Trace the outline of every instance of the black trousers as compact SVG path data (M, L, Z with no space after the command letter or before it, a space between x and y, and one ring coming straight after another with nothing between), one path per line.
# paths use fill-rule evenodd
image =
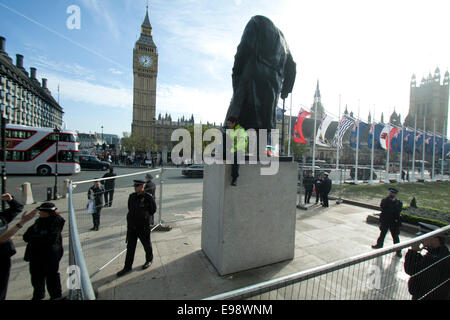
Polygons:
M390 231L391 235L393 239L393 243L395 244L400 242L399 235L399 228L400 227L395 224L389 224L391 225L385 224L381 224L380 227L380 235L377 241L377 245L381 247L383 246L384 242L384 240L388 231Z
M150 238L151 231L149 226L142 227L138 227L128 226L127 235L127 250L125 262L125 269L131 269L134 261L135 252L137 243L137 239L139 239L143 246L146 254L146 261L148 262L153 260L153 254L151 242L151 236Z
M317 188L316 191L316 205L319 201L322 202L321 193L317 191Z
M11 263L11 258L9 257L0 257L0 301L5 300L7 292L10 273Z
M99 228L100 224L100 219L101 207L97 207L95 211L96 212L92 214L93 220L93 224L94 228Z
M59 269L59 259L53 257L48 259L42 257L38 259L31 259L29 267L31 278L31 282L34 289L33 296L33 300L41 300L45 298L45 285L47 285L47 289L51 299L56 299L62 297L62 290Z
M105 205L111 206L113 201L114 193L114 189L110 189L105 191L104 196Z
M324 206L328 207L329 206L328 197L328 193L321 193L320 196Z
M310 199L312 195L312 191L314 190L310 189L305 189L305 204L310 202Z
M237 179L239 176L239 166L237 158L237 153L236 151L233 155L233 158L232 171L231 175L233 180Z

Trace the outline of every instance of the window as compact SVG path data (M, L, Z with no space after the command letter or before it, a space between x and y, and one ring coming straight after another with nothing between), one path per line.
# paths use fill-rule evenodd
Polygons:
M59 151L58 154L58 162L75 162L75 152L73 151ZM56 162L56 155L49 159L49 162Z
M14 130L6 130L6 137L8 138L27 139L36 133L33 131Z

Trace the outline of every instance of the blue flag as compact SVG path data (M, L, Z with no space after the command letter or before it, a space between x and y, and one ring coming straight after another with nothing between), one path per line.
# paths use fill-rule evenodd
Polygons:
M404 138L403 136L404 142L404 151L409 154L412 154L414 149L414 131L411 131L405 128L404 131Z
M352 132L350 136L350 145L352 148L356 148L357 138L358 128L358 124L356 121L355 124L352 129ZM359 124L359 147L357 148L361 149L361 137L365 127L367 127L368 124L360 121Z
M375 130L374 145L374 149L382 149L379 138L384 127L382 124L376 124L374 128ZM368 145L369 149L372 149L372 136L373 132L372 131L372 126L370 130L369 129L368 141Z
M402 134L401 130L399 130L395 133L393 134L391 142L391 147L392 151L397 152L401 152L401 146L402 140L401 142Z

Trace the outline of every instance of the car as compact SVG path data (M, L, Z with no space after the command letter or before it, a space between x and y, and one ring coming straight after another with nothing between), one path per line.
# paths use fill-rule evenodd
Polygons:
M79 158L79 162L82 169L88 169L101 170L105 171L109 169L110 167L110 163L108 162L99 160L97 157L90 155L80 155Z
M189 177L203 177L204 165L191 165L184 169L182 171L182 175Z
M370 180L371 168L369 167L359 167L358 170L358 180L362 180L365 181ZM355 178L355 167L352 167L350 171L351 180ZM373 179L375 180L378 178L374 170L373 175Z

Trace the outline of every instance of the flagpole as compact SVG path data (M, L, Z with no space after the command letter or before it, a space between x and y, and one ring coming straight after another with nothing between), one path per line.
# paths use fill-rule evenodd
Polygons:
M371 164L370 179L369 184L373 184L374 183L373 178L373 174L374 166L373 168L374 162L374 154L375 130L375 107L374 109L372 125L372 138L371 157Z
M389 121L388 123L388 127L387 142L388 140L387 147L387 153L386 170L386 174L385 183L390 183L389 176L390 158L390 147L391 147L390 143L390 138L391 126Z
M433 147L432 162L432 166L431 181L434 182L436 181L435 176L435 152L436 134L436 124L434 119L433 124Z
M415 163L416 145L417 127L417 114L415 114L414 134L413 152L412 167L412 175L411 182L415 183L416 182L415 177Z
M442 141L442 147L441 164L441 181L444 181L444 167L445 151L444 149L445 145L446 131L445 124L445 120L443 124Z
M315 175L315 162L316 136L316 132L317 126L316 122L317 118L317 99L315 96L314 103L314 122L313 141L313 149L312 168L312 172L313 178Z
M402 183L404 182L402 177L403 165L403 157L404 135L404 127L402 123L401 132L401 147L400 162L399 169L400 177L399 182Z
M337 143L336 150L337 154L336 155L336 170L339 170L339 143ZM338 129L341 119L341 94L339 94L339 106Z
M425 175L424 171L425 167L424 161L425 163L425 151L426 133L426 123L425 119L426 119L425 113L424 111L423 126L423 132L424 136L423 137L422 160L421 180L422 179L424 183L425 181Z
M290 156L291 144L292 137L291 136L291 131L292 113L292 105L293 97L292 99L293 94L291 92L290 101L290 112L289 123L288 144L288 156Z
M358 111L357 128L356 133L357 137L356 142L356 147L355 166L355 174L354 183L357 184L358 184L358 168L359 144L359 140L360 122L360 100L358 100Z

